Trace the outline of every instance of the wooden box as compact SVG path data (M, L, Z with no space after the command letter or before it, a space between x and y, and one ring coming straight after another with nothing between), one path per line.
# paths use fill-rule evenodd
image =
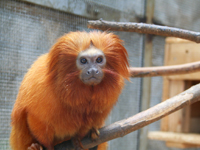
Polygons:
M200 102L198 102L177 111L161 120L161 131L157 132L149 132L148 136L150 139L154 139L166 141L166 145L169 147L185 148L194 147L200 147ZM200 61L200 45L193 42L176 38L166 38L165 57L165 65L175 65L188 63L198 61ZM193 73L181 75L175 75L171 76L163 77L163 101L178 94L192 86L200 82L200 72L195 72L197 73Z

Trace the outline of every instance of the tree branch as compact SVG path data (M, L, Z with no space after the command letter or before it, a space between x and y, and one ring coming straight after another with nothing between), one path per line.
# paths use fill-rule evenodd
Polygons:
M94 21L88 21L88 28L104 30L104 31L106 30L119 31L134 32L145 34L152 34L162 36L167 36L176 37L180 38L185 39L196 42L196 43L200 43L200 32L196 32L177 28L164 26L154 25L142 23L138 23L122 22L117 22L105 21L101 19L100 20Z
M81 141L83 145L84 148L90 148L95 146L99 144L116 138L125 136L129 133L139 129L145 126L162 118L165 116L175 112L175 111L200 100L200 84L198 84L183 92L178 95L167 100L155 106L135 115L131 117L114 123L110 125L104 127L99 130L100 131L100 135L98 139L94 141L91 141L91 139L86 137ZM74 150L72 144L68 141L55 146L55 150Z
M133 77L145 77L160 76L175 75L182 74L191 73L195 72L200 71L200 61L196 62L190 63L179 65L168 66L152 67L131 67L129 68L130 76Z

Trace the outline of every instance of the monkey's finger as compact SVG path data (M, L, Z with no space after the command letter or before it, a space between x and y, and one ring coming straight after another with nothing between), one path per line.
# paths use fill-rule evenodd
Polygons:
M43 150L43 148L40 144L36 143L32 143L30 147L29 146L27 150Z
M75 148L75 150L84 150L81 142L80 139L75 137L76 138L73 138L71 139L73 144Z
M99 130L96 128L92 128L91 133L91 139L94 140L98 138L100 134Z

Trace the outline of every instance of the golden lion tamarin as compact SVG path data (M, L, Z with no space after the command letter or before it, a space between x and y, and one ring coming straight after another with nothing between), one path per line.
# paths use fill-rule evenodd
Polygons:
M127 55L127 52L123 46L121 41L115 34L94 31L89 33L85 32L72 32L61 37L51 49L50 52L39 57L31 67L23 79L11 116L12 124L12 129L10 139L12 150L36 150L42 149L42 146L50 150L54 150L54 145L65 140L76 139L80 140L90 132L95 131L94 133L98 134L98 129L102 127L107 116L116 102L124 84L124 80L129 78ZM105 149L105 145L99 144L98 149ZM75 145L76 149L82 149L80 145Z

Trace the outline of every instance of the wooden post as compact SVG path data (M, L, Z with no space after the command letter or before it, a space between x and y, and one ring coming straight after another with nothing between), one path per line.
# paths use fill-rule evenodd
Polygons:
M151 78L149 77L145 77L147 78L143 78L142 87L142 92L141 107L141 111L143 111L149 108L150 107L151 89ZM145 34L144 49L144 67L148 67L152 66L152 47L153 49L152 40L152 35L147 34L146 36ZM147 5L145 7L146 11L145 13L146 17L146 23L151 24L152 24L153 17L154 13L154 0L146 0L145 4ZM139 150L145 150L147 149L148 137L147 138L148 132L148 126L146 126L141 129L140 130L140 137L139 146Z

